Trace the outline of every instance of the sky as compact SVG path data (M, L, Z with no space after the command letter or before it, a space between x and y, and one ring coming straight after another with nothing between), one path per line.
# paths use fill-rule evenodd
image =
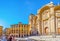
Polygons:
M18 22L22 22L24 24L28 24L29 20L29 16L31 13L35 15L37 14L38 9L39 9L45 5L52 1L55 5L57 5L59 1L60 4L60 1L58 0L0 0L0 25L4 27L5 28L11 27L9 26L13 24L18 24Z

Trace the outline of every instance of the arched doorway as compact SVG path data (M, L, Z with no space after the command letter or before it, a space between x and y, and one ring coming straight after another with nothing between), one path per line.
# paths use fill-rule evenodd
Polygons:
M45 27L44 31L45 29L44 33L47 35L48 35L48 31L49 33L48 28L49 27Z
M59 31L57 31L59 35L60 33L60 28L56 29Z

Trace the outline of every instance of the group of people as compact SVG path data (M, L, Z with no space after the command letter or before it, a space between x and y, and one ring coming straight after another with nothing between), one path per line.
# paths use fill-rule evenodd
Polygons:
M1 41L16 41L14 36L11 35L6 38L5 34L4 36L3 34Z
M9 36L7 40L8 41L16 41L14 37L15 36Z

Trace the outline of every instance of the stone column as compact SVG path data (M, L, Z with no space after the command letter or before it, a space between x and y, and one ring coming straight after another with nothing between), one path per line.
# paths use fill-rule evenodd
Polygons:
M55 16L54 11L54 7L52 7L54 6L50 7L50 18L51 16L50 20L51 32L51 34L55 35L56 31L55 22Z
M24 36L24 24L23 26L23 38Z
M42 26L41 21L41 15L39 13L37 16L37 26L38 32L41 36L42 32L42 31L41 24Z

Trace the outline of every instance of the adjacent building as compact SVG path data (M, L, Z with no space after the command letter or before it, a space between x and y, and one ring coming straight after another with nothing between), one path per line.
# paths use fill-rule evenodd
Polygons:
M6 36L12 35L16 37L26 37L30 35L30 26L27 24L18 23L18 24L11 25L11 27L10 28L6 28Z
M36 16L32 14L29 16L29 21L30 29L31 35L38 35L37 23L37 16Z
M0 38L3 34L3 26L0 26Z

